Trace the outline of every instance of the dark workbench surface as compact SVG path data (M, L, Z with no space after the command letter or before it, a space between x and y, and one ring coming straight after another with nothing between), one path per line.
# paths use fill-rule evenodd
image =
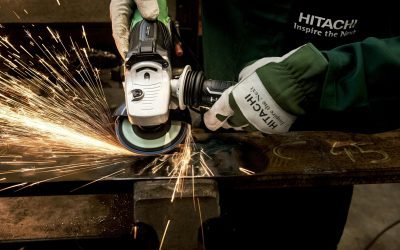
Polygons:
M193 136L198 150L202 149L208 155L205 159L214 176L206 177L201 169L197 169L196 178L213 178L226 185L231 185L236 188L306 186L398 182L400 178L400 130L391 131L375 134L363 134L336 132L293 132L283 135L264 135L257 133L205 133L202 129L194 130ZM171 168L166 166L154 173L151 168L145 168L155 157L117 157L113 159L86 159L69 157L60 162L53 162L47 166L42 164L28 168L2 164L0 168L0 195L7 196L34 194L54 194L75 192L75 194L97 192L118 192L131 187L131 183L140 180L169 179ZM83 163L86 167L73 171L64 166ZM26 182L25 188L15 192L19 188L6 188Z

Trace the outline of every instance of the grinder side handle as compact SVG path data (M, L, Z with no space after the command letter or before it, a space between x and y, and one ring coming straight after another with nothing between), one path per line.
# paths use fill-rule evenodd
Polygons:
M181 108L187 106L197 108L200 106L211 107L220 97L224 91L230 87L235 85L237 83L233 81L225 81L219 80L205 79L204 73L201 71L191 71L189 66L184 71L179 79L179 91L177 91L179 99L179 103Z
M201 99L199 105L199 106L203 106L210 107L217 101L225 90L236 84L236 82L232 81L214 80L210 79L203 81L203 84L201 92Z

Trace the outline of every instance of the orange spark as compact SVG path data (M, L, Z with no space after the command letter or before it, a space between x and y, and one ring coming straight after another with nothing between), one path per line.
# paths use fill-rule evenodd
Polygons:
M56 46L42 44L37 42L32 32L25 30L27 36L34 48L39 49L39 54L32 53L22 45L16 46L5 36L0 36L0 43L9 49L0 55L0 62L9 67L9 71L0 71L0 145L1 159L0 166L7 167L1 169L0 175L15 173L31 174L49 172L56 172L58 175L29 185L21 185L22 189L42 182L85 171L90 171L126 161L126 157L133 156L131 152L120 146L114 135L113 120L100 82L98 70L91 66L87 54L83 55L77 45L71 40L74 55L69 54L61 41L59 34L47 27L49 34ZM69 62L71 56L78 58L83 75L79 76L74 75ZM85 159L85 161L75 165L61 164L70 157ZM17 49L18 47L29 56L29 63L25 61ZM8 170L12 165L15 170Z
M164 231L162 238L160 243L159 250L161 250L163 245L166 234L170 223L170 220L168 220L165 228Z

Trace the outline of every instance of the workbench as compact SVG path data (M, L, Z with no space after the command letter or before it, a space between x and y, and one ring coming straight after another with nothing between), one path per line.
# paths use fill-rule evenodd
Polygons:
M0 182L0 222L0 238L2 246L9 247L24 244L28 241L32 244L54 244L63 240L65 247L72 240L82 239L88 242L103 239L125 241L139 249L157 249L169 221L171 226L163 243L164 249L195 249L199 243L199 230L202 222L219 215L219 189L244 189L308 187L338 185L346 185L400 182L400 130L396 130L374 134L365 134L323 131L291 132L284 135L263 135L259 133L209 133L196 128L192 133L198 149L202 148L207 155L206 162L214 176L204 176L199 172L198 176L186 178L183 191L171 202L171 197L175 184L176 178L168 177L168 167L154 173L149 169L143 169L154 157L132 157L122 163L115 163L103 168L62 176L61 172L45 172L28 170L5 173L13 168L1 167ZM22 189L17 186L24 182L37 184ZM118 171L118 175L110 175ZM78 162L83 159L74 159Z

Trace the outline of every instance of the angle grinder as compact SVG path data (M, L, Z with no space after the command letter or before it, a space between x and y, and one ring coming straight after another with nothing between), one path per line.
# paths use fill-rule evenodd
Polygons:
M236 82L212 80L206 80L202 71L193 71L189 65L185 66L181 75L173 80L171 63L172 47L172 38L170 28L160 21L148 21L143 19L135 24L130 34L130 48L125 61L125 80L123 84L125 95L125 102L114 112L115 122L115 130L117 138L124 147L137 154L150 156L169 152L182 142L186 136L191 122L188 107L195 108L202 106L211 107L218 99L224 90L235 84Z

